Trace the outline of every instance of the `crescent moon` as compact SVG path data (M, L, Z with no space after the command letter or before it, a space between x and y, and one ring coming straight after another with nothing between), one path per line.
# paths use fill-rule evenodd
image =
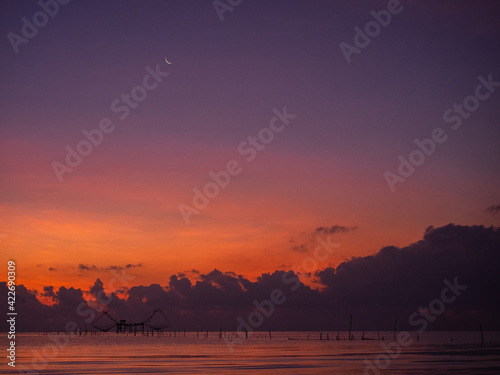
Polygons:
M166 57L165 60L167 64L171 64L172 63L168 61Z

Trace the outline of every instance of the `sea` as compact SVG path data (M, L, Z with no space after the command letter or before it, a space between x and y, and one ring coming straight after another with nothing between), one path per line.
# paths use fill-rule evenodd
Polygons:
M348 340L348 332L270 332L251 332L246 338L235 333L205 332L163 332L155 335L138 333L67 334L26 333L16 334L15 357L15 368L8 365L10 361L4 354L0 374L69 374L73 375L102 374L343 374L488 374L500 374L500 332L484 332L482 340L480 332L424 332L418 335L414 332L398 332L395 339L394 332L353 332L354 340Z

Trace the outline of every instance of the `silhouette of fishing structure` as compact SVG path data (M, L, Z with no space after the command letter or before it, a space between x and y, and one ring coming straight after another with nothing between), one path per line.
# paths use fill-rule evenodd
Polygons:
M129 323L123 319L117 320L110 315L108 311L102 312L92 323L93 327L102 332L107 332L114 328L116 329L116 333L135 333L140 332L144 334L146 326L154 332L159 332L163 329L170 327L171 325L166 315L162 310L158 308L149 313L141 322Z
M172 326L165 313L159 307L147 314L141 322L129 323L125 320L118 320L112 317L107 310L103 312L92 322L92 325L97 331L88 330L86 324L84 329L77 327L70 331L56 331L52 332L47 329L41 333L45 335L71 335L80 336L89 334L92 335L103 335L115 328L117 335L123 333L127 335L131 333L136 336L137 332L141 333L146 336L153 336L156 332L156 336L186 338L186 329L180 330L160 332L162 330ZM331 332L316 332L318 333L307 332L307 337L292 337L285 335L280 337L290 340L332 341L353 341L357 339L352 332L352 313L349 320L349 331L346 331L347 337L342 337L340 330L335 333ZM249 339L249 333L246 329L243 331L226 331L220 328L219 332L204 330L188 331L187 338L214 338L218 336L219 339L236 338L244 338ZM364 330L357 340L385 341L385 337L378 331L368 331L377 334L377 337L366 337ZM267 335L262 331L251 331L255 334L253 338L267 338L271 340L275 336L270 328ZM484 337L482 323L479 327L481 338L480 346L486 345ZM395 319L393 335L393 339L396 340L397 328L398 319ZM416 334L416 341L420 343L420 336ZM497 345L491 339L488 345ZM454 343L453 337L449 340ZM147 326L151 331L146 331ZM315 335L319 333L319 337Z

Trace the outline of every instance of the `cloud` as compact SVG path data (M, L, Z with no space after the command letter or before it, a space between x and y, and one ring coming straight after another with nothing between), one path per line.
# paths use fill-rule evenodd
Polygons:
M486 211L487 212L493 215L496 215L499 211L500 213L500 203L496 205L492 205L487 208Z
M201 273L197 270L193 269L189 270L188 270L176 273L176 274L179 278L188 277L198 279L200 274Z
M54 299L58 298L56 297L58 296L54 293L53 286L44 286L43 291L44 292L40 295L46 297L48 297Z
M78 266L79 270L83 271L92 270L97 270L98 268L94 265L88 266L90 265L79 264Z
M138 267L142 267L142 263L138 263L140 264L128 264L124 266L120 266L112 265L104 267L99 267L95 265L81 264L78 265L78 269L81 271L102 271L119 270L128 269Z
M188 278L183 272L168 277L163 284L137 285L125 291L106 292L99 278L88 291L61 286L57 291L51 286L46 286L40 296L51 298L55 304L47 306L38 301L36 291L30 291L21 285L15 290L19 297L19 310L25 311L26 316L20 324L20 330L63 329L66 322L73 320L83 328L93 308L105 308L117 319L139 322L155 308L162 308L177 329L236 330L238 315L245 319L255 308L254 303L269 300L272 292L280 289L286 301L277 307L261 328L277 330L348 330L348 316L353 313L355 330L390 330L396 317L400 329L416 329L408 323L408 317L420 308L426 309L435 298L439 298L444 287L443 280L457 281L468 288L429 326L433 330L475 330L479 321L489 330L500 330L500 275L497 268L500 263L500 229L481 226L462 226L450 224L439 228L427 227L421 240L404 247L387 246L370 256L353 258L338 265L317 271L315 275L322 287L317 291L300 282L300 276L291 271L278 270L263 274L254 281L233 272L225 272L215 269L210 272L197 274L197 280ZM110 302L105 305L84 301L85 294L93 301L101 294L101 299ZM0 293L6 293L6 283L0 283ZM88 311L87 315L80 316L76 311L80 304L80 311Z
M310 251L309 250L305 244L299 244L301 245L296 245L292 247L292 250L298 252L302 253L306 252Z
M353 259L340 265L317 272L322 284L327 287L325 292L334 306L348 306L352 309L363 309L374 314L378 311L399 312L403 317L420 306L428 306L429 302L438 296L443 287L443 279L453 280L456 276L461 284L469 285L468 290L448 309L447 314L454 317L456 324L462 318L462 329L474 327L465 317L475 316L476 321L489 320L493 315L500 313L500 277L496 270L500 262L500 232L498 228L478 226L459 226L451 224L438 228L428 228L422 240L402 248L392 246L384 247L375 255Z
M334 225L330 227L326 226L318 227L311 232L304 232L300 234L297 238L291 238L290 242L292 245L291 250L300 253L306 253L318 246L317 241L319 237L326 237L333 234L340 233L347 233L356 230L358 226L352 226L350 227L338 225Z
M128 269L138 267L142 267L142 263L138 263L140 264L128 264L124 267ZM119 270L121 269L119 266L118 268L114 268Z
M335 226L327 227L320 227L316 228L315 232L318 233L330 234L339 233L346 233L357 229L357 226L349 227L337 225L333 225Z

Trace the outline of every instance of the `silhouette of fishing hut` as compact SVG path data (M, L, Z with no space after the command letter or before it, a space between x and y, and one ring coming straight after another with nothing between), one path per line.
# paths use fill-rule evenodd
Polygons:
M127 321L123 319L118 320L114 318L106 311L102 312L92 323L93 327L102 332L108 332L114 328L116 329L116 333L135 333L140 332L144 334L146 331L146 327L150 329L154 332L158 332L171 326L166 314L160 309L156 309L146 315L143 321L134 323L127 323Z

